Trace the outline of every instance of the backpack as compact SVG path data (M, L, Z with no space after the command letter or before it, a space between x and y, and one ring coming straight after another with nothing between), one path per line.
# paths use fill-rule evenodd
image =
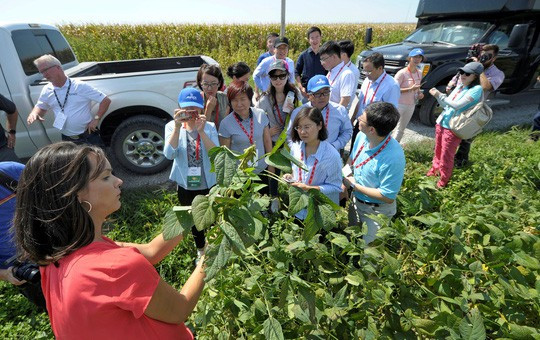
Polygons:
M493 114L492 110L485 102L482 97L482 100L471 108L457 115L455 114L449 119L449 127L455 135L461 139L469 139L479 134L485 125L487 125L492 118Z

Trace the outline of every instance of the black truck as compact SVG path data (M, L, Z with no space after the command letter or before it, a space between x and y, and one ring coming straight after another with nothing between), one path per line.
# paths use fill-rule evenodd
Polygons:
M425 98L420 102L416 110L421 122L427 125L434 125L437 117L441 111L436 100L428 92L429 88L436 87L443 91L450 80L465 63L470 47L476 43L497 44L500 49L495 65L505 73L505 80L497 91L504 94L513 94L531 88L535 83L540 70L540 0L455 0L451 1L429 0L420 0L416 14L418 21L416 30L399 43L376 47L361 52L357 60L358 68L362 69L362 60L371 53L378 52L384 55L386 72L393 76L406 65L408 53L415 48L422 48L425 53L425 61L422 66ZM366 33L366 44L371 42L371 30Z

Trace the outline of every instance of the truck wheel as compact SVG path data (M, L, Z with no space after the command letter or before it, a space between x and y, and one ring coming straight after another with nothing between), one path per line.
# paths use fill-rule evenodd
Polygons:
M123 167L132 172L140 174L153 174L164 170L171 162L163 155L164 145L164 129L166 122L154 116L140 115L128 119L122 122L116 129L111 140L111 147L116 159Z
M430 126L435 126L438 116L442 113L443 109L439 104L436 99L432 96L426 90L425 96L419 109L419 118L421 122L425 125ZM437 86L438 90L444 93L445 89L445 86Z

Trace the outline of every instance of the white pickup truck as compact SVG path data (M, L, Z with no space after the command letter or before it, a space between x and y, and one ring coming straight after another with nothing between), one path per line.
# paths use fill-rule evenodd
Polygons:
M166 168L170 162L163 156L164 138L164 126L171 119L174 109L178 107L177 96L182 88L196 85L196 75L200 66L206 63L217 64L212 58L205 56L194 56L103 62L78 62L70 46L59 30L53 26L37 24L0 24L0 93L15 103L19 113L17 127L15 152L21 158L29 157L44 145L61 140L60 132L53 127L54 113L50 111L45 117L45 121L27 125L26 120L37 100L42 88L47 82L33 64L33 60L44 54L54 54L61 62L67 76L82 80L106 94L113 102L99 124L104 143L109 146L117 162L130 171L141 174L150 174L158 172ZM97 111L98 105L94 105L93 112ZM5 119L1 122L5 127Z

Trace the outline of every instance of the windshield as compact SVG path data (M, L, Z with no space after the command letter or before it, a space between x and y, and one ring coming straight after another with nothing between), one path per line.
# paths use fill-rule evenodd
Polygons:
M421 27L405 39L406 42L424 44L437 43L457 45L471 45L480 39L490 26L490 23L480 22L442 22L440 23L433 23Z

